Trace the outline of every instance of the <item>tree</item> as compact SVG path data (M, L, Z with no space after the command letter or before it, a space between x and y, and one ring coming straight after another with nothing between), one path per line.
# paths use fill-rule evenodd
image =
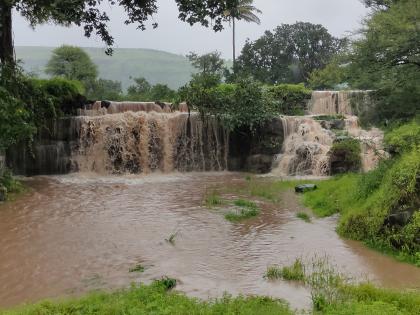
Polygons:
M255 13L263 13L259 9L252 5L254 0L239 0L230 7L225 11L225 15L228 16L232 23L233 45L233 63L235 66L236 58L236 37L235 20L243 20L249 22L260 24L261 22L259 18Z
M224 61L221 57L221 53L216 51L214 52L208 53L200 56L192 51L187 57L191 63L193 67L197 69L200 73L205 74L221 74L224 69Z
M82 49L78 47L62 45L61 47L54 49L52 56L47 64L45 72L56 77L62 77L71 80L77 80L83 83L88 88L95 81L98 74L97 67L86 52Z
M334 37L321 25L315 25L310 23L298 22L291 25L287 24L283 24L275 29L274 32L266 31L262 37L253 42L247 41L235 66L235 71L240 75L251 76L260 81L266 83L296 83L308 80L310 73L316 69L321 69L330 61L332 57L338 53L344 44L343 40L338 39Z
M55 24L67 26L74 25L83 27L85 36L89 37L93 34L98 35L105 43L107 47L106 52L111 55L114 40L109 31L108 26L109 16L102 10L100 4L106 1L78 0L69 1L65 0L2 0L0 3L0 63L11 62L14 60L13 48L12 25L12 11L15 10L28 20L31 26L34 27L39 24L50 22ZM225 10L233 5L237 0L218 1L210 0L201 1L181 0L175 0L179 9L179 18L191 24L200 23L205 26L209 26L211 20L214 31L219 31L223 29L223 22L228 19L224 16ZM127 17L124 21L125 24L131 24L135 23L139 29L144 30L146 27L146 23L151 16L157 12L157 0L107 0L108 6L120 6L125 10ZM157 23L152 23L153 27L157 27Z
M138 77L140 78L134 78L135 85L132 85L128 87L127 93L130 95L137 95L149 93L151 88L151 84L143 77Z
M122 94L122 86L120 81L116 81L103 79L98 79L93 82L89 92L87 93L88 98L96 100L117 100L121 98Z
M420 105L418 101L420 97L420 31L419 27L420 15L420 3L416 0L391 1L388 9L375 11L365 22L360 38L354 42L349 55L349 80L352 87L376 90L375 94L378 106L376 110L377 122L392 119L400 119L407 120L420 113Z

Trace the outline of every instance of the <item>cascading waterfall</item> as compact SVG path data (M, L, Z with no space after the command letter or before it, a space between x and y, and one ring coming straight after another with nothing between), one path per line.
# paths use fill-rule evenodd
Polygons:
M277 167L274 168L272 173L279 176L298 175L314 175L321 176L329 174L329 164L328 153L333 142L334 137L331 131L322 128L320 124L310 117L288 117L286 116L281 118L283 125L285 139L283 145L282 154L279 155L277 161Z
M152 112L136 112L129 111L116 114L96 116L78 116L80 135L79 145L72 151L71 158L73 170L83 172L93 172L109 174L129 174L148 173L158 171L164 172L179 171L219 171L227 169L228 143L228 133L214 120L208 120L203 122L198 114L192 114L174 113L168 114Z
M291 117L281 117L283 125L285 139L283 144L282 153L278 155L272 174L279 176L288 176L305 175L324 176L330 174L330 151L334 142L337 137L335 133L328 129L323 128L319 121L315 120L313 116ZM361 155L362 169L365 173L375 168L381 159L387 155L383 148L383 139L384 135L382 131L376 128L365 130L361 129L358 124L358 118L355 116L349 116L344 119L345 126L343 131L352 137L358 139L361 145Z

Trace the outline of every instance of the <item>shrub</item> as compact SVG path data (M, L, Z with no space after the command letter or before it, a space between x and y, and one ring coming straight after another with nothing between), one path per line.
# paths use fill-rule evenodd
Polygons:
M415 147L420 145L420 123L414 121L410 122L412 123L405 124L397 128L386 134L385 141L387 145L389 150L395 153L401 153L409 150Z
M191 82L188 86L183 88L182 96L186 98L187 103L200 112L203 117L213 116L222 121L225 127L231 130L236 128L247 127L251 130L255 131L255 129L268 119L274 117L277 113L272 101L269 97L267 93L264 92L261 84L255 81L246 79L234 84L205 85L200 82Z
M267 88L268 94L273 98L275 107L278 112L285 115L303 115L308 101L311 97L312 91L308 89L302 84L281 84L277 85L271 86Z
M331 166L332 172L337 173L352 171L354 172L360 170L361 166L361 148L359 140L352 138L345 138L335 142L331 148L330 152L330 156L332 156L332 164ZM337 160L337 162L334 161Z
M82 95L84 91L83 85L77 81L73 81L61 78L54 78L47 80L33 79L29 80L32 93L36 95L36 91L42 95L43 93L45 98L49 98L54 107L50 110L55 112L52 118L58 117L64 114L71 115L76 114L76 109L81 107L86 100ZM37 102L36 106L39 106L39 102Z

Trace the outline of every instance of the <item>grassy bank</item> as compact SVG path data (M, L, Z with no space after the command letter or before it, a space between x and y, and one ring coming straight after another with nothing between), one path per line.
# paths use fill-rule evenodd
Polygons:
M0 311L1 315L99 315L153 314L157 315L172 314L199 315L214 314L231 314L268 315L272 314L281 315L302 314L302 311L292 311L285 301L263 297L238 297L234 298L226 295L220 299L204 301L188 297L175 291L168 290L174 286L165 279L149 285L133 285L128 289L110 293L97 292L78 299L72 299L54 302L46 301L31 305L27 305L10 310ZM416 292L403 292L377 288L370 284L350 285L342 282L332 269L319 264L320 269L309 275L303 275L300 271L300 283L310 288L314 306L313 310L304 314L347 315L386 314L393 315L414 315L419 314L420 306L420 294Z
M340 235L353 239L363 241L370 246L395 256L401 260L420 265L420 126L417 122L402 126L387 134L386 141L389 148L394 154L392 159L382 162L378 168L366 174L350 174L320 182L318 190L305 194L304 199L305 206L311 207L317 216L327 216L337 213L341 213L338 229Z
M180 293L169 291L163 282L156 282L148 286L143 285L133 286L129 289L112 293L93 293L82 298L60 302L44 302L34 305L29 305L13 310L0 312L3 315L45 315L49 314L60 315L91 315L96 314L100 315L137 314L186 314L190 315L197 314L203 315L210 314L269 314L286 315L293 314L285 302L262 297L243 297L233 298L226 296L219 300L209 301L202 301L192 298L187 297Z

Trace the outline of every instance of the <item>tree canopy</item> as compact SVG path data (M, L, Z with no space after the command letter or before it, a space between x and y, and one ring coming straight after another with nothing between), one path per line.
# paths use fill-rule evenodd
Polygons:
M96 78L98 74L97 66L93 62L87 53L82 48L64 45L53 50L52 56L47 64L45 72L50 75L57 77L62 77L71 80L77 80L83 83L93 82Z
M317 25L309 23L299 22L291 25L287 24L283 24L275 29L274 32L268 31L260 38L255 41L247 41L237 62L235 69L238 74L249 75L262 82L269 83L289 83L307 81L311 72L324 67L329 62L333 56L339 52L343 45L344 41L334 37L321 25Z

